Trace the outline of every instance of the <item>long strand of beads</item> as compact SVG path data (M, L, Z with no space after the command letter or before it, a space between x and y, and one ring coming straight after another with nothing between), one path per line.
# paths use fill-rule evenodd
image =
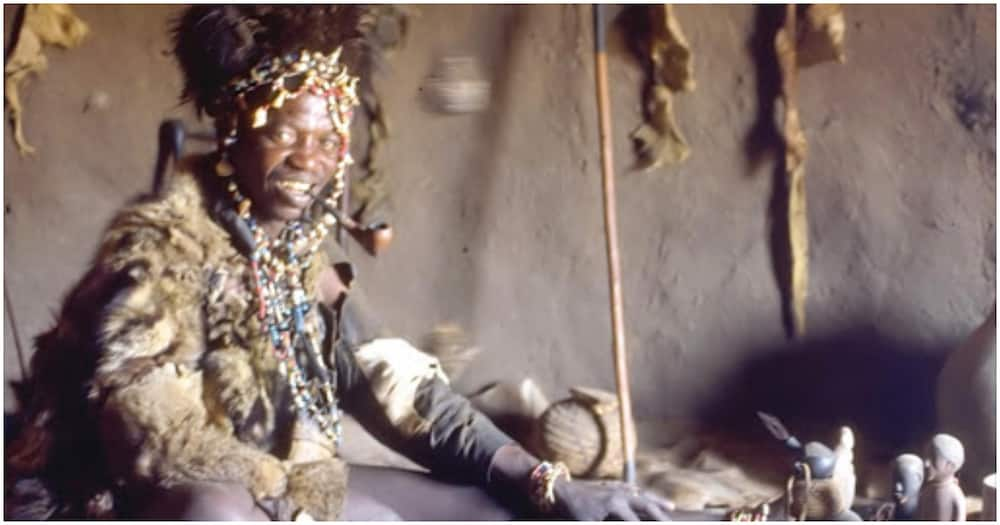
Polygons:
M310 223L292 222L273 240L258 226L250 213L251 201L241 195L234 181L228 186L238 213L250 227L256 246L250 258L254 292L259 304L258 316L263 334L279 362L279 370L290 386L296 408L303 414L314 419L325 434L339 445L341 437L340 418L335 395L336 369L327 367L320 352L317 313L311 307L313 301L303 288L302 278L324 238L338 220L329 211ZM340 48L328 55L305 50L272 59L254 68L249 75L230 84L229 95L242 110L247 110L246 96L249 91L264 87L270 90L267 103L253 110L253 127L266 125L269 110L281 108L287 101L305 91L326 98L330 117L340 140L333 190L326 199L327 209L336 209L339 197L345 189L344 174L353 160L349 153L349 130L354 108L358 103L357 90L358 82L339 61ZM320 377L307 377L295 349L301 349Z
M306 228L299 220L289 224L276 239L270 239L249 213L248 200L240 194L236 185L232 184L229 189L241 214L246 220L256 242L255 250L250 256L254 291L260 304L258 313L263 333L279 363L279 371L286 379L291 390L295 408L304 416L314 420L326 436L339 446L342 437L341 420L335 394L335 371L326 367L319 349L317 322L308 296L303 288L303 275L323 239L326 228ZM317 367L317 377L308 377L296 353L297 347L307 353L306 358ZM324 216L319 224L331 222Z

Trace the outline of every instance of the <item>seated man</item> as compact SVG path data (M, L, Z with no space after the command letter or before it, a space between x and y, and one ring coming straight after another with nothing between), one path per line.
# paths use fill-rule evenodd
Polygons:
M186 10L175 28L175 51L185 78L184 96L214 119L219 148L213 155L188 159L162 194L142 197L118 213L106 231L92 266L66 299L55 326L38 338L23 406L24 429L8 451L8 519L106 517L177 519L502 519L526 514L591 520L665 518L666 503L624 484L571 482L564 466L535 459L452 391L436 360L403 340L382 337L350 293L350 282L335 269L342 260L326 236L339 220L335 207L350 160L349 137L358 79L352 75L363 54L363 9L354 6L272 7L197 6ZM347 467L338 456L341 410L352 412L375 436L429 468L432 474Z

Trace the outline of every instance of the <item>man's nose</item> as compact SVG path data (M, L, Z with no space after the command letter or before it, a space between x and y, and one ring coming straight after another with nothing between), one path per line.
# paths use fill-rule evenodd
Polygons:
M319 151L316 146L315 141L310 138L306 138L299 142L290 154L287 160L290 166L296 169L311 172L315 171L319 160Z

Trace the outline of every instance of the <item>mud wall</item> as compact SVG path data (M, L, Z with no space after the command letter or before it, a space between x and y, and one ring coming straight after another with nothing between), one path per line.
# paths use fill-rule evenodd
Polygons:
M610 66L625 307L636 413L640 416L739 416L754 408L770 408L786 415L820 413L902 434L929 426L930 383L943 355L985 317L995 297L995 6L846 6L848 63L819 65L800 74L800 106L808 144L807 187L812 245L808 337L793 343L786 338L772 262L770 215L780 149L770 97L774 87L767 27L773 7L682 5L675 8L695 54L696 91L676 97L676 115L694 153L684 165L634 173L628 132L640 122L641 68L627 52L619 29L612 32ZM484 351L458 383L465 390L495 379L535 378L553 398L577 383L613 389L589 6L458 6L415 6L408 39L376 79L393 126L384 161L391 180L395 242L376 260L352 246L367 293L398 333L418 341L438 322L459 322ZM166 117L194 118L176 99L181 84L168 52L166 22L177 6L77 6L93 33L80 49L49 52L51 69L24 89L26 134L40 152L33 159L18 156L7 131L4 145L5 283L23 342L49 325L60 299L91 256L100 231L116 207L151 185L157 123ZM481 113L443 116L428 111L420 90L436 58L454 54L476 56L492 84L491 105ZM5 322L5 378L20 376L9 316ZM106 107L93 107L94 96L105 97ZM5 7L8 42L12 7Z

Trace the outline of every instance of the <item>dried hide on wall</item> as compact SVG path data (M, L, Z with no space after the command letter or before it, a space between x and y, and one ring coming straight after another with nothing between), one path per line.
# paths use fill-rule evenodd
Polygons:
M14 131L15 144L22 155L35 153L35 148L28 143L24 136L22 124L23 110L19 94L19 87L29 74L44 71L48 66L48 61L43 53L45 45L53 45L65 48L77 47L89 31L87 24L74 15L70 6L63 4L48 4L46 5L28 5L24 7L24 17L19 33L16 37L16 45L6 60L5 69L5 99L10 109L10 118Z
M643 96L645 121L630 134L638 158L636 168L647 171L661 166L681 163L690 155L690 149L676 122L672 97L675 92L694 91L693 62L689 45L670 4L663 4L633 8L639 11L629 14L632 19L625 22L630 26L627 30L634 38L633 47L635 52L646 65L647 81Z
M804 19L797 24L796 5L787 5L785 26L779 30L775 38L775 50L781 73L781 98L784 104L783 122L785 146L784 164L788 191L788 220L790 257L789 283L793 336L802 336L806 329L805 305L808 287L808 222L805 187L805 164L808 150L807 143L800 121L797 100L797 83L798 69L829 60L846 61L843 46L844 29L845 25L841 8L837 5L814 5L806 8Z
M796 60L799 68L803 68L829 61L846 63L846 55L844 49L845 22L841 6L837 4L816 4L808 7L804 14L804 18L798 25L798 39L796 53Z
M374 62L367 68L370 73L362 78L360 97L362 110L367 118L368 142L361 164L364 174L350 178L350 213L359 215L360 224L367 225L385 220L390 208L390 193L385 173L382 167L384 163L383 147L390 134L390 121L377 91L372 82L372 74L395 50L404 46L409 30L410 18L416 13L410 8L386 5L371 6L367 12L364 27L366 40L375 52L371 57Z

